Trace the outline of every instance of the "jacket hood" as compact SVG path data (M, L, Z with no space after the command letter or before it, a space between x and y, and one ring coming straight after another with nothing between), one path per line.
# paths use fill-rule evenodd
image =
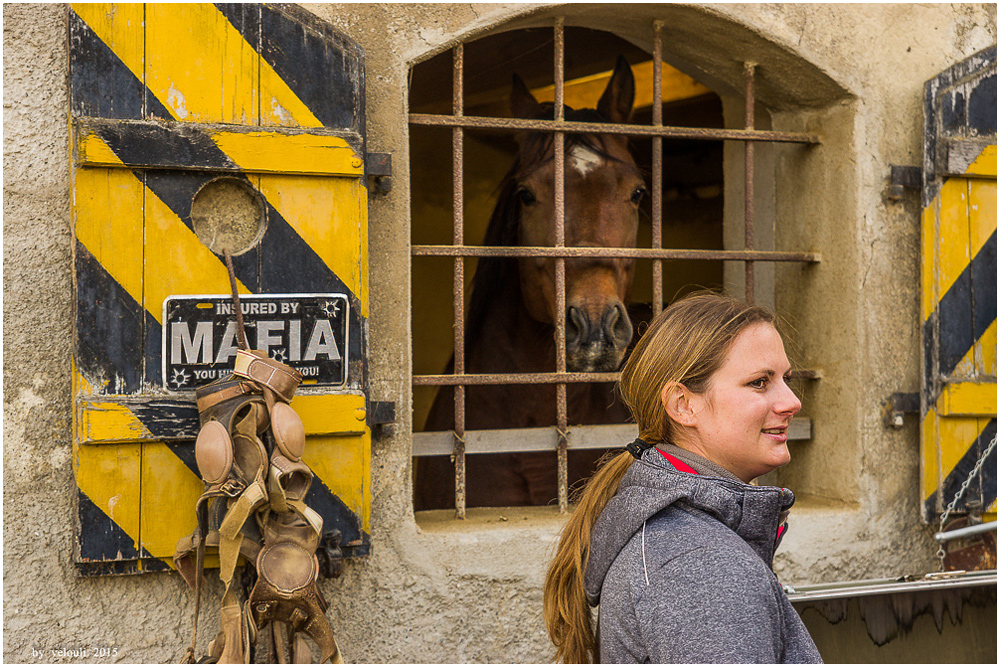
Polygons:
M712 516L739 535L770 567L776 544L776 532L784 514L794 502L794 495L788 489L750 485L724 478L676 471L656 449L649 449L626 472L615 495L604 508L592 530L588 562L585 574L585 588L591 605L597 605L606 574L619 553L648 519L670 506L677 505L702 511Z

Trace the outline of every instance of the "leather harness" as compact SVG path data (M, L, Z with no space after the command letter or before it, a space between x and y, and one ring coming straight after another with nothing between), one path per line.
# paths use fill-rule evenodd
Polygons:
M323 527L322 517L304 502L314 474L301 459L306 436L301 419L288 404L302 379L297 370L269 358L263 351L241 349L237 353L233 374L195 390L201 427L195 445L196 461L206 489L195 505L198 525L194 533L179 540L173 557L176 567L196 595L193 636L183 662L195 662L198 618L206 548L217 548L220 562L219 575L224 585L221 607L221 629L198 662L248 663L260 631L269 630L276 660L284 663L287 650L293 662L312 662L313 654L304 637L309 636L319 649L321 662L343 663L330 623L324 614L328 606L317 585L319 567L316 553ZM256 582L246 600L242 602L232 584L239 556L256 571Z

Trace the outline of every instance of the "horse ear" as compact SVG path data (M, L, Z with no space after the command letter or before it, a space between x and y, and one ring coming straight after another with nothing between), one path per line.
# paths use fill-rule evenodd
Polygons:
M521 78L515 73L513 75L512 88L510 96L510 106L513 116L517 118L532 118L536 116L540 109L540 105L531 93Z
M597 110L612 123L628 123L631 117L635 94L635 83L632 71L627 61L623 56L619 55L614 72L598 104Z

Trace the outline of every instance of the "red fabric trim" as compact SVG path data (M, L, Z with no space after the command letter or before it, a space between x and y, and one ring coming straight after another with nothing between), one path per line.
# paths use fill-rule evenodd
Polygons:
M683 472L697 475L698 472L679 459L666 453L658 448L656 450L667 459L676 470Z
M787 523L780 526L779 527L777 535L777 540L780 540L786 528Z

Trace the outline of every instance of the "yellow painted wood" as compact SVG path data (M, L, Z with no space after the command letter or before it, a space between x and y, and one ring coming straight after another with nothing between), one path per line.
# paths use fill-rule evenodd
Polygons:
M564 85L564 100L567 105L574 108L593 108L605 89L613 73L613 69L600 73L567 81ZM711 93L711 90L694 79L663 62L661 70L661 94L663 102L671 102ZM635 108L644 108L652 106L654 99L653 84L654 62L651 60L631 66L635 79ZM533 89L532 94L541 102L554 101L554 85Z
M996 416L997 402L997 388L995 383L985 382L964 382L946 385L938 402L940 407L939 414L943 416Z
M73 173L73 219L77 238L118 283L138 302L142 303L142 282L141 259L143 255L143 186L130 171L105 169L76 169Z
M131 537L137 540L140 533L140 444L109 445L105 447L90 447L74 442L73 451L73 469L78 487L93 503Z
M145 84L177 120L204 123L258 124L258 96L259 56L243 37L213 5L208 3L148 3L146 14L146 57Z
M79 166L95 167L93 166L127 168L110 147L105 143L103 139L93 132L78 133L77 140L77 158Z
M205 488L202 480L193 472L162 442L150 442L142 446L142 476L141 527L142 545L154 556L171 560L178 539L192 533L197 526L195 511L196 502Z
M937 243L937 216L939 199L935 198L933 202L924 209L921 222L921 322L925 322L936 309L938 300L936 291L935 250Z
M367 290L367 192L359 179L300 177L267 174L260 177L260 189L269 202L320 257L329 268L359 297L363 316L368 317Z
M942 481L941 469L940 450L938 443L937 423L939 418L934 410L929 410L922 421L920 430L921 436L920 475L921 500L929 498L939 489Z
M143 81L144 36L142 28L145 16L145 5L138 3L72 3L72 9L90 28L122 61L136 77L139 81Z
M71 358L71 366L73 395L78 396L93 395L97 393L96 387L84 376L78 372L74 359ZM79 416L76 410L74 410L73 418L74 422L74 434L77 434L76 425Z
M211 139L244 171L293 174L364 176L364 163L344 139L335 136L307 134L285 134L273 131L241 132L214 132Z
M938 420L939 445L941 452L941 470L942 478L937 485L952 471L981 433L980 420L974 417L946 417L940 416ZM950 502L950 498L944 501Z
M144 296L143 303L147 311L162 323L162 309L164 300L170 295L191 294L226 294L230 292L229 278L224 262L207 248L169 207L160 200L151 191L147 191L145 236L147 247L152 250L146 254L144 265ZM237 280L238 290L242 293L250 293L248 289Z
M361 519L363 531L370 532L370 492L367 488L370 478L370 433L366 432L360 435L344 437L328 436L309 437L303 455L303 460L337 497Z
M940 210L937 261L937 299L941 298L966 268L971 260L969 243L970 243L968 197L968 179L960 178L949 178L942 184L940 194Z
M302 419L307 435L357 435L365 432L367 428L366 424L365 397L354 394L335 394L303 395L295 395L290 405Z
M995 179L997 175L997 145L992 145L986 147L973 163L966 169L966 173L981 176L991 176Z
M968 187L971 250L972 256L976 256L990 237L997 230L997 184L995 180L977 179L967 179Z
M358 207L360 215L359 222L359 237L358 254L359 288L356 293L360 302L363 317L367 318L369 313L369 252L367 188L358 188Z
M82 400L78 406L80 420L79 437L81 444L139 442L153 439L153 435L128 407L120 403L105 401L92 401Z
M997 373L997 323L995 319L976 343L977 358L981 359L981 365L977 365L978 372L982 375L996 377Z

